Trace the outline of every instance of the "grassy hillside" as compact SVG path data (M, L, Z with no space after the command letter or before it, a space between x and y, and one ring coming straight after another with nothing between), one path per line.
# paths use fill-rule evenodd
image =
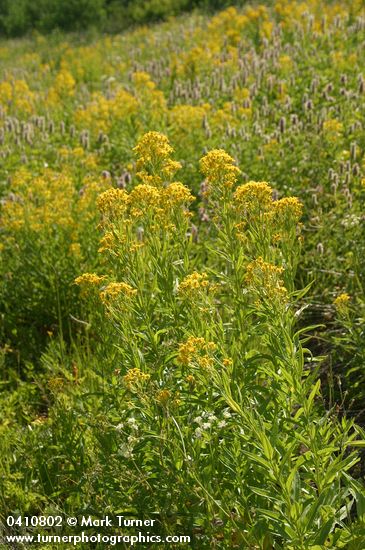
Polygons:
M231 7L214 15L193 14L116 35L39 35L0 43L0 193L1 199L0 292L1 381L0 518L5 525L8 514L92 516L120 513L155 518L160 536L188 534L197 548L296 549L338 548L359 549L365 545L363 466L365 392L364 385L365 246L363 205L365 196L365 59L363 55L365 16L362 2L278 1L272 6ZM10 525L7 533L25 532Z

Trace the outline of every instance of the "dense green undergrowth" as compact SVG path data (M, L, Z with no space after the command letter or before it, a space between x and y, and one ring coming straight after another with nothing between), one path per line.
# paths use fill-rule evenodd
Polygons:
M84 31L89 28L105 32L118 32L133 25L154 22L195 9L216 10L231 4L225 0L133 0L31 0L19 0L15 2L8 0L0 0L0 34L9 37L19 36L36 31L46 33L57 30L64 31Z

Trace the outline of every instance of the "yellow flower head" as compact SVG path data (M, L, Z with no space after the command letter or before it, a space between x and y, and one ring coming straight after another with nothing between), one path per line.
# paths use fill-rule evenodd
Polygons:
M223 150L219 149L215 149L207 153L200 161L200 165L201 171L206 177L208 184L230 188L236 183L240 170L235 164L234 159L227 153Z
M174 161L169 157L173 153L173 149L169 142L168 138L164 135L158 132L151 131L144 135L133 149L137 156L137 169L141 171L137 174L143 181L157 186L161 186L163 182L163 178L171 178L176 171L181 168L181 163Z
M286 197L288 198L283 198L274 202L273 205L274 212L280 221L290 220L297 221L301 218L303 211L303 206L299 199L295 197Z
M267 182L259 182L252 181L239 186L236 190L233 197L235 204L239 210L247 211L266 210L271 207L272 201L272 189Z
M104 305L110 305L117 300L122 297L125 299L130 300L137 292L137 290L132 288L129 284L123 282L119 283L115 282L110 282L104 289L100 294L100 299Z
M276 298L283 299L287 298L287 291L283 284L281 276L285 268L283 268L264 261L261 257L259 257L248 264L246 270L245 283L261 297L272 299Z
M114 234L111 232L106 232L103 236L100 241L100 247L97 251L101 253L107 251L111 251L115 247L116 241Z
M129 197L127 192L123 189L116 189L112 188L100 194L97 200L97 205L101 214L105 216L108 219L113 219L121 217L124 215L127 209L129 201Z
M136 154L147 161L159 158L168 158L173 151L173 149L169 142L168 138L163 134L154 131L150 131L141 138L133 149Z
M169 401L171 397L171 393L170 391L166 389L161 389L163 390L158 391L156 395L156 400L160 405L164 405Z
M85 273L76 278L74 282L76 285L80 286L83 295L87 294L91 291L96 287L100 287L101 283L105 280L105 276L100 276L94 273Z
M132 208L138 209L143 212L151 208L156 208L160 206L161 195L159 190L155 187L151 185L147 184L140 184L133 189L130 194L130 201Z
M333 119L329 119L323 122L323 131L326 135L336 137L334 136L338 136L342 133L343 129L343 125L339 120Z
M214 364L214 360L213 358L208 356L209 355L204 355L200 357L197 357L197 359L196 359L199 366L203 369L208 369Z
M177 360L181 365L187 365L192 362L192 360L198 356L203 352L213 352L216 348L216 344L213 342L207 342L203 337L198 337L190 336L186 341L179 344Z
M178 293L184 297L192 297L197 291L201 290L205 290L209 289L210 283L209 283L207 274L205 272L199 273L196 271L184 278L181 282L178 289Z
M163 191L162 195L163 201L172 206L177 205L181 205L191 203L195 198L190 191L186 186L179 182L173 182L167 186Z
M347 293L342 293L336 297L334 301L334 304L336 309L340 314L344 314L348 312L349 303L351 299L350 295Z
M129 369L127 373L123 378L124 385L129 389L131 389L134 387L138 386L142 383L146 381L150 378L150 375L142 372L139 368L131 368L133 369Z

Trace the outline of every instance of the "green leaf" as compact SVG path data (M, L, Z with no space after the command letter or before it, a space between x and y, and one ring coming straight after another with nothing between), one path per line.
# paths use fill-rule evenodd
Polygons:
M307 403L308 403L308 410L312 409L311 408L311 406L315 397L319 391L321 382L319 378L311 391L310 395L309 395Z
M259 464L265 468L266 470L270 470L270 464L267 460L260 456L248 451L244 450L243 449L243 453L255 463Z

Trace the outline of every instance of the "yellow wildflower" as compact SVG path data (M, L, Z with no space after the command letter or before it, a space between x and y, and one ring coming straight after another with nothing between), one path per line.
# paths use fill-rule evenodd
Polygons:
M120 297L122 296L127 299L131 299L137 292L137 290L132 288L129 284L123 282L117 283L119 282L110 282L100 294L100 299L104 305L110 305Z
M208 289L210 285L207 274L205 272L201 273L195 271L183 279L180 284L178 290L179 294L185 297L190 297L194 292L199 290Z
M133 189L130 194L130 200L132 208L136 208L140 210L141 214L150 208L155 208L160 206L161 195L158 189L152 185L146 184L140 184Z
M200 352L204 351L213 352L216 348L216 344L213 342L207 342L203 337L198 337L190 336L186 341L179 344L178 352L177 361L183 365L187 365L193 360L195 356L199 355Z
M134 152L139 155L139 158L147 160L152 160L158 158L168 158L173 151L173 149L169 142L168 138L164 135L158 132L150 131L143 136L138 142L134 148Z
M114 189L114 188L103 192L99 196L97 200L97 205L100 211L106 218L111 219L121 217L125 214L128 205L129 199L128 193L123 189Z
M197 358L197 362L200 367L204 369L207 369L212 366L214 362L213 358L206 355Z
M274 212L279 220L284 220L289 219L293 220L298 221L302 215L303 211L303 206L299 199L295 197L287 197L273 202L273 206Z
M323 131L326 133L337 133L335 134L341 133L343 129L343 125L339 120L333 119L329 119L323 122Z
M167 204L173 205L184 204L192 202L195 198L190 191L186 186L179 182L173 182L167 186L163 191L162 195L163 201L169 203Z
M83 294L86 294L93 288L101 285L105 278L105 275L98 275L95 273L84 273L78 277L74 281L76 285L80 286Z
M350 295L347 293L342 293L336 297L333 303L336 309L340 314L344 314L348 312L349 303L351 299Z
M333 119L329 119L323 122L323 132L325 136L329 142L335 142L342 135L343 129L343 124L339 120Z
M205 342L204 338L198 337L189 337L186 342L181 343L179 346L178 355L177 359L179 363L187 365L192 359L195 353L201 349L204 346Z
M113 250L114 246L115 246L116 240L114 234L111 232L106 232L100 241L100 247L97 251L101 253L103 252Z
M283 280L281 278L284 268L272 264L265 261L260 257L247 264L245 280L249 287L260 295L260 297L268 297L269 299L280 298L285 298L287 295L287 291L283 284Z
M227 188L231 188L236 183L240 170L235 164L234 159L227 153L223 150L219 149L215 149L207 153L200 161L200 166L202 173L206 176L208 184L217 186L222 185Z
M258 208L261 210L266 210L272 205L272 189L267 182L259 182L251 181L247 183L239 186L234 193L234 201L238 209L248 211L256 210Z
M163 181L162 178L170 178L181 166L181 164L171 159L170 156L173 150L166 136L158 132L151 131L145 134L139 141L133 150L137 154L138 158L136 166L138 170L142 170L137 174L144 182L161 186Z
M123 381L125 385L128 389L130 389L134 386L138 385L142 382L144 382L150 379L150 375L142 372L139 368L133 368L128 370L127 374L123 376Z
M156 399L159 404L163 405L167 403L171 397L171 393L170 391L166 389L161 389L163 390L158 391L156 395Z

